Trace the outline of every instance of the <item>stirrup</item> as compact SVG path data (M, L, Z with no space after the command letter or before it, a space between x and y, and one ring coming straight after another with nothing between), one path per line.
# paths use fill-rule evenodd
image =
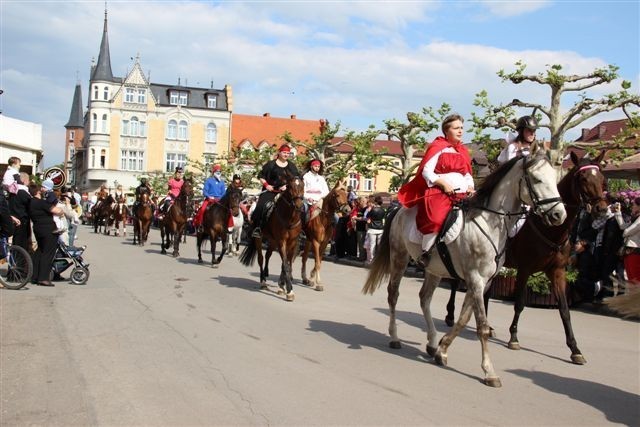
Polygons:
M422 267L426 267L429 261L429 250L425 251L423 251L422 254L419 259L418 262Z
M261 228L260 227L256 227L253 231L251 236L253 237L251 238L261 238L262 236L261 232Z

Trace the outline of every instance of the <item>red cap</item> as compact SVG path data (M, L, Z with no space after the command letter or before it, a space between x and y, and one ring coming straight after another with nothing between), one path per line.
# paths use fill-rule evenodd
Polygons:
M317 165L321 165L321 161L317 159L315 159L311 161L310 165L313 166Z
M289 146L287 145L283 145L279 147L278 152L291 152L291 150Z
M211 172L221 171L221 166L218 164L217 164L213 166L211 170L213 171Z

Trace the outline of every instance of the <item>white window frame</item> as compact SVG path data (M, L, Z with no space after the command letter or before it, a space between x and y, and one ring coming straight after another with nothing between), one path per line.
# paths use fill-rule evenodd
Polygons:
M186 92L179 92L179 98L178 105L182 105L184 106L188 105L188 93Z
M172 152L174 153L166 153L165 160L165 172L174 172L176 167L180 166L184 168L186 164L186 153L178 153Z
M128 87L126 88L125 89L125 102L128 103L134 103L135 101L135 89L133 88Z
M348 177L348 181L347 185L352 187L354 189L358 189L359 185L359 182L358 177L356 173L350 173Z
M207 107L213 109L217 108L217 96L213 95L208 95L207 98Z
M96 154L95 149L93 148L91 148L91 156L90 161L92 169L93 168L95 168Z
M146 89L142 88L139 88L137 92L137 103L140 104L146 104Z
M130 135L133 136L140 136L140 122L136 116L132 116L134 117L131 117L129 125L130 125Z
M108 86L104 86L103 91L103 100L108 100L109 94L109 88Z
M107 120L108 122L107 114L103 114L102 116L101 123L101 133L105 134L108 133L107 130Z
M374 178L369 178L365 177L363 181L363 191L372 192L374 191Z
M174 119L170 120L169 121L167 125L167 139L171 139L173 140L177 139L177 123Z
M106 168L108 159L107 158L107 150L105 149L101 149L100 156L100 168L104 169Z
M216 123L211 123L207 124L205 141L211 143L217 143L217 128L215 124Z
M95 85L94 88L93 94L93 98L94 100L98 100L99 96L99 89L97 85Z
M72 129L69 133L69 141L73 141L75 137L75 131L73 130Z
M140 150L132 150L122 149L121 152L121 170L134 171L144 171L144 151Z
M178 105L179 99L179 95L178 91L170 91L170 96L169 103L172 105Z
M93 132L97 132L98 124L97 119L97 115L98 114L94 113L92 115L92 130Z
M178 139L181 140L188 140L188 125L187 121L183 120L181 120L178 124Z

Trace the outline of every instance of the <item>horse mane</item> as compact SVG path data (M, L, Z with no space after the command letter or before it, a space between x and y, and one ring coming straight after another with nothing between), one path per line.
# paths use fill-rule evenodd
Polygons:
M473 197L469 198L469 206L486 206L494 190L506 175L521 158L522 157L517 156L499 166L496 170L486 177L480 187L476 191Z

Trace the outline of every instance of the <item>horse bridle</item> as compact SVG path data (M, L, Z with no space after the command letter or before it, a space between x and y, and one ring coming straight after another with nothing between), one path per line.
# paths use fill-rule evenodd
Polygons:
M526 204L521 195L522 193L522 181L524 181L533 203L532 210L533 212L542 217L555 208L557 205L562 203L562 197L556 197L541 199L535 191L532 183L531 182L531 177L529 171L530 163L529 156L526 157L523 157L523 167L524 173L520 180L520 187L518 196L523 203ZM542 210L542 205L554 203L551 207L546 210Z
M596 196L589 198L585 197L585 195L580 191L576 191L579 195L580 202L580 206L593 205L601 201L606 201L606 198L603 196ZM599 171L601 170L598 165L588 164L579 168L574 178L574 186L576 186L579 177L582 172L589 170L595 170Z

